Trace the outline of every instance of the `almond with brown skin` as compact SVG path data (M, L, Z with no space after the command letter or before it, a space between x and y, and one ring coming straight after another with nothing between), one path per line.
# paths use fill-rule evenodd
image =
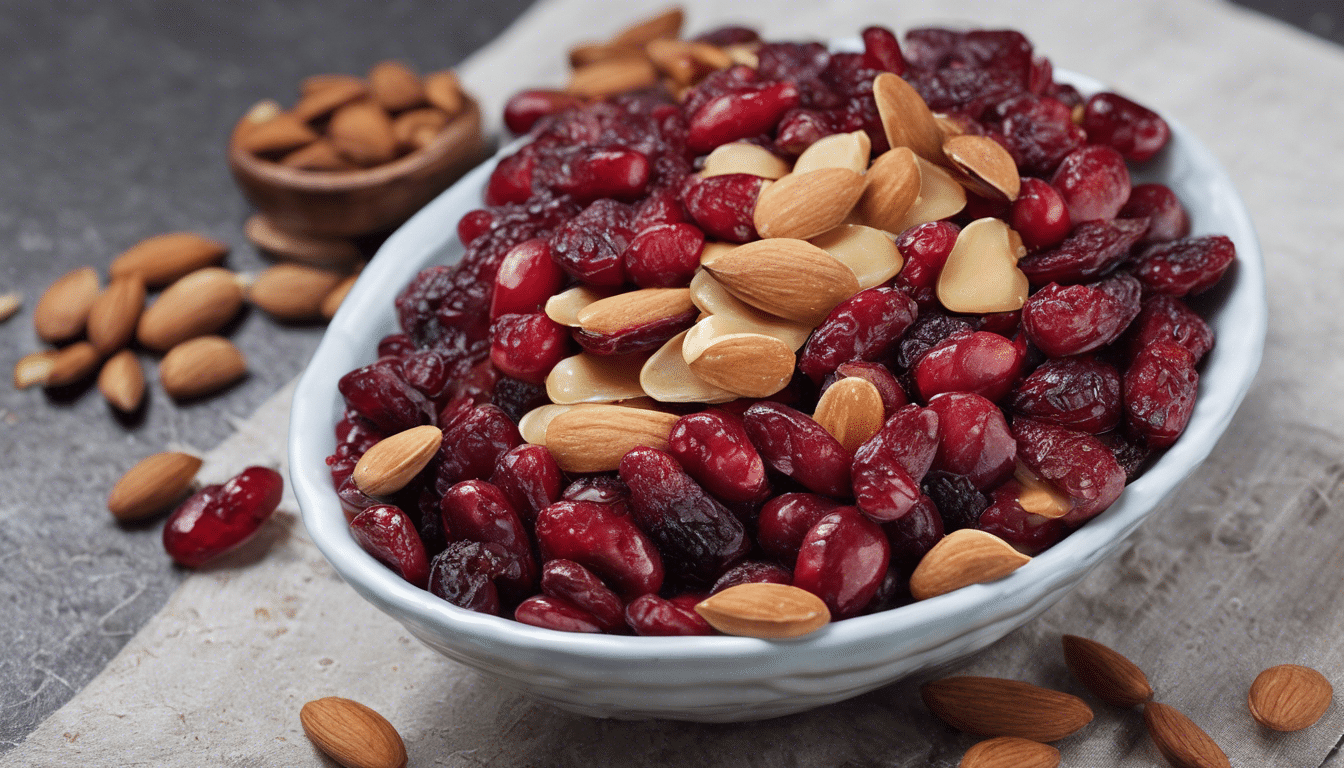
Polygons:
M442 441L442 432L437 426L423 425L389 436L370 447L357 462L352 475L356 486L367 495L377 497L388 496L404 488L425 468L438 450Z
M931 111L919 93L900 76L889 72L878 75L873 82L873 95L891 148L908 147L916 154L928 161L941 164L947 162L942 150L943 136Z
M322 301L346 276L339 272L292 264L280 264L264 271L248 289L248 300L276 319L287 322L304 322L320 319Z
M985 136L966 135L952 138L944 141L943 150L948 163L962 175L962 183L985 198L1012 201L1016 200L1020 191L1020 177L1016 163L1006 149L995 140Z
M207 267L189 274L171 285L140 316L136 336L140 343L151 350L166 351L189 339L215 332L230 322L242 307L243 294L236 274L223 268Z
M429 103L451 117L459 113L463 108L465 101L457 74L451 70L444 70L427 75L424 79L424 85L426 97Z
M361 260L362 254L352 241L344 238L293 233L278 227L264 214L257 213L249 217L244 224L244 235L257 247L280 258L312 266L339 269L348 269Z
M279 161L281 165L302 170L325 171L334 171L353 170L359 167L340 154L331 142L325 139L319 139L286 155Z
M1150 700L1144 705L1143 718L1148 733L1157 749L1173 768L1230 768L1230 762L1219 746L1197 725L1188 717L1173 707Z
M658 15L636 23L617 33L612 39L612 43L641 47L656 39L663 38L675 38L679 36L684 20L684 11L679 7L674 7Z
M100 294L91 307L86 330L88 339L102 355L108 355L128 345L134 337L137 325L145 304L146 292L144 285L137 274L113 279L107 288Z
M703 381L715 387L746 397L767 397L781 391L791 380L796 362L796 357L788 344L775 337L756 333L734 333L714 338L691 353L683 353L690 370Z
M25 355L18 360L13 371L13 381L16 389L24 389L34 386L45 386L50 377L51 371L55 361L59 354L57 350L44 350Z
M956 729L976 735L990 737L1012 736L1039 742L1052 742L1073 734L1091 722L1094 713L1081 699L1065 693L1019 681L999 678L967 676L946 678L921 685L921 697L931 712Z
M628 60L642 60L645 56L645 52L641 47L632 45L605 43L581 43L569 49L568 57L571 68L577 70L593 64L623 59Z
M425 94L424 87L418 75L406 65L397 61L384 61L375 65L368 74L369 87L374 100L388 112L398 112L418 106L425 103Z
M1330 707L1333 696L1333 689L1329 681L1318 671L1304 666L1285 664L1266 669L1257 676L1248 692L1248 705L1255 720L1262 725L1275 731L1290 732L1302 730L1316 723Z
M108 509L115 518L122 521L137 520L166 509L185 495L202 463L201 459L181 452L165 452L152 455L142 460L124 474L112 488L107 501Z
M324 320L331 320L358 279L358 275L350 275L344 279L324 297L320 306L320 313Z
M329 139L339 153L357 165L368 167L388 162L397 156L397 143L392 131L392 121L387 112L378 104L369 100L362 100L345 105L335 111L328 126Z
M361 78L350 74L324 73L305 77L300 84L299 91L302 96L307 96L315 92L338 85L357 85L367 88L367 83Z
M189 232L175 232L151 237L140 242L124 252L113 261L109 270L112 279L138 274L147 288L153 289L164 287L197 270L219 263L229 251L229 245Z
M432 107L424 107L406 111L396 117L393 122L393 133L399 145L408 150L420 149L433 140L447 123L449 118L443 111Z
M617 58L590 64L573 72L568 88L569 93L584 98L601 98L623 92L651 86L658 82L658 73L652 63L642 58Z
M959 764L959 768L1056 768L1060 762L1060 752L1053 747L1033 740L1014 737L999 737L979 742L968 749Z
M694 308L688 288L646 288L625 292L598 300L580 310L576 316L580 329L595 334L613 334L691 312Z
M339 107L368 95L369 89L365 82L356 78L338 78L321 87L306 92L300 100L291 110L292 115L302 121L308 122L328 114Z
M919 197L921 186L921 168L913 151L907 147L897 147L884 153L877 158L867 172L867 185L855 209L857 216L864 224L896 234L903 232L902 226L908 213Z
M300 711L300 720L306 736L326 755L346 768L405 768L407 757L404 742L391 724L375 711L353 700L337 697L327 697L306 703Z
M45 383L46 387L59 387L69 385L87 378L97 371L102 360L102 356L90 342L80 341L62 348L53 360Z
M688 332L681 332L668 341L645 362L640 372L639 384L647 395L660 402L672 402L721 403L737 399L738 395L708 383L695 374L685 360L683 354L683 344Z
M875 385L865 379L857 377L848 377L837 380L825 390L818 401L813 416L814 420L824 428L852 454L879 431L885 422L885 410L881 396Z
M223 389L244 376L247 370L247 363L241 352L227 339L217 336L202 336L184 342L172 348L161 360L159 368L160 381L167 393L175 399L180 400L198 397Z
M753 242L715 254L708 261L702 253L702 266L734 297L764 312L814 327L824 320L836 305L858 292L858 282L853 272L823 250L803 240L783 238L773 238Z
M731 635L775 639L798 637L816 631L830 622L830 614L825 602L810 592L790 585L767 583L747 583L730 587L714 594L694 606L694 610L718 631Z
M561 412L552 419L546 429L545 443L560 467L567 472L603 472L617 469L623 456L636 447L645 446L667 451L670 431L678 416L658 411L612 405L591 405Z
M315 141L319 136L305 121L292 114L282 112L263 122L255 122L239 134L237 140L240 148L257 155L276 155L288 152Z
M137 410L143 401L145 386L144 374L138 359L131 350L123 349L104 363L98 377L97 384L99 390L109 404L123 413L131 413Z
M1073 675L1091 692L1107 704L1119 707L1133 707L1150 700L1154 692L1144 673L1130 660L1101 643L1074 635L1064 635L1062 639L1065 661Z
M762 238L787 238L806 239L822 234L843 222L863 194L867 177L847 168L823 168L805 173L790 173L764 188L760 194L753 213L754 225Z
M84 332L90 311L99 294L99 279L96 271L91 267L84 267L70 272L57 279L44 293L35 307L33 321L37 335L44 341L56 343L74 338Z
M1002 539L987 532L974 529L959 529L946 535L923 556L909 580L909 590L916 600L928 599L973 584L993 581L1008 575L1030 561L1030 557L1019 552Z
M16 291L12 291L0 295L0 323L7 321L17 313L22 306L23 302L23 295Z

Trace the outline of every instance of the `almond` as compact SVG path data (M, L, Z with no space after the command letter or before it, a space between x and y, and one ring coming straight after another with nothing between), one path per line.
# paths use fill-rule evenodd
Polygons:
M953 727L964 732L985 737L1016 737L1044 743L1062 739L1076 732L1091 722L1094 713L1081 699L1065 693L1014 680L988 677L965 676L946 678L921 685L921 698L932 713Z
M374 100L384 109L390 112L399 112L425 103L425 92L424 87L418 75L406 65L397 61L383 61L375 65L368 74L369 87Z
M645 47L645 53L658 69L672 79L678 86L688 87L697 83L712 72L732 66L733 60L719 48L702 42L667 39L658 39L649 42Z
M791 322L757 309L734 297L707 271L702 269L697 272L691 283L692 300L701 311L709 315L698 323L712 322L720 326L713 332L713 336L747 332L773 336L787 343L795 352L805 344L812 330L811 326Z
M245 113L236 130L241 133L250 130L256 126L270 121L284 112L283 107L273 99L263 99L253 104Z
M1154 692L1143 671L1127 658L1101 643L1074 635L1064 635L1062 639L1065 660L1072 674L1091 692L1107 704L1119 707L1133 707L1150 700Z
M694 606L694 610L718 631L731 635L775 639L796 637L813 632L829 623L830 613L824 601L806 590L788 585L769 583L747 583L730 587L714 594Z
M247 364L241 352L227 339L217 336L202 336L184 342L172 348L161 360L159 368L159 378L166 392L175 399L180 400L202 396L226 387L244 376L247 370Z
M774 337L755 333L737 333L717 337L694 352L694 356L685 360L692 372L708 384L745 397L767 397L781 391L791 380L796 362L795 355L786 343Z
M1150 700L1144 705L1143 718L1148 734L1161 754L1173 768L1230 768L1230 763L1225 754L1203 730L1185 715L1173 707Z
M736 399L738 395L708 383L695 374L685 360L683 354L683 344L688 332L682 332L673 337L649 358L641 368L639 382L642 389L647 395L660 402L672 402L721 403Z
M910 578L909 588L915 600L923 600L947 593L968 585L996 580L1010 574L1032 559L1015 550L1007 542L987 532L973 529L961 529L949 533L923 556Z
M300 711L300 720L306 736L326 755L346 768L405 768L407 756L403 741L393 726L377 712L353 700L337 697L327 697L306 703Z
M1071 497L1037 475L1020 460L1015 467L1014 478L1020 485L1018 504L1027 512L1051 519L1062 517L1072 510L1073 502Z
M546 429L545 443L560 467L567 472L598 472L615 470L626 453L637 447L645 446L667 451L670 430L678 418L675 414L613 405L593 405L561 412L552 419Z
M50 374L55 361L59 354L56 350L44 350L25 355L18 360L13 371L13 381L16 389L24 389L34 386L45 386L50 378Z
M392 131L392 122L386 111L374 101L363 100L348 104L335 111L328 126L328 134L333 145L340 154L360 166L375 166L396 158L397 144Z
M640 372L647 359L642 355L599 356L584 352L560 361L552 369L546 379L547 394L551 402L562 405L570 405L578 403L608 403L645 395L639 383Z
M791 173L768 185L760 193L753 215L755 227L762 238L788 238L805 239L822 234L843 222L863 194L866 177L848 168L823 168L805 173Z
M138 274L113 279L109 285L97 298L91 307L87 324L87 338L102 355L107 355L128 345L135 335L136 328L145 304L146 289Z
M137 410L143 401L145 389L145 380L139 360L131 350L123 349L104 363L97 379L97 386L107 402L122 413L131 413Z
M611 334L687 313L694 309L688 288L646 288L618 294L598 300L580 310L576 317L580 328L591 333L600 334Z
M639 46L607 43L581 43L569 49L568 56L570 67L577 70L596 63L618 60L642 60L646 54Z
M215 267L205 267L186 276L169 286L141 316L137 327L136 338L147 348L157 351L166 351L189 339L215 332L230 322L241 308L243 297L237 275L226 269Z
M165 452L152 455L142 460L124 474L113 487L108 497L107 508L117 520L128 521L140 519L167 508L185 495L202 463L202 459L180 452Z
M1060 752L1053 747L1032 740L1013 737L999 737L979 742L968 749L959 764L960 768L1056 768L1060 762Z
M112 279L138 273L147 288L154 289L166 286L193 272L220 262L229 250L229 245L189 232L177 232L155 236L142 241L124 252L113 261L109 271Z
M571 94L586 98L601 98L623 92L651 86L658 82L658 74L652 63L643 58L616 58L587 65L573 72L567 89Z
M783 318L816 327L836 305L858 292L858 283L853 272L823 250L803 240L780 238L772 238L749 243L721 253L708 262L702 261L703 267L733 296L758 309Z
M279 161L281 165L302 170L327 171L336 171L353 170L359 167L340 154L328 139L319 139L286 155Z
M293 233L276 226L266 215L258 213L249 217L244 225L244 235L257 247L278 257L312 266L347 269L362 259L362 253L349 239Z
M738 142L721 145L712 150L705 160L704 167L700 174L701 178L742 173L769 179L779 179L790 172L789 164L769 150L757 145Z
M444 70L427 75L424 79L424 85L426 97L429 103L451 117L459 113L463 108L465 101L457 74L451 70Z
M873 80L873 94L889 145L893 148L908 147L925 160L935 163L947 162L942 150L943 137L933 114L919 93L902 78L894 73L882 73Z
M1287 732L1303 730L1317 722L1331 705L1333 694L1331 683L1319 672L1304 666L1285 664L1266 669L1258 675L1249 690L1248 703L1252 715L1258 723L1273 730Z
M853 271L861 290L875 287L883 284L899 273L904 263L903 257L892 239L883 231L870 226L844 224L819 236L809 240Z
M871 149L871 140L866 131L861 130L849 133L835 134L817 140L801 153L794 164L793 173L802 174L826 168L845 168L861 175L868 169Z
M702 317L686 334L683 353L685 361L697 358L713 340L732 334L756 334L775 338L784 343L794 353L805 344L811 332L811 327L783 321L742 305L746 312L726 311Z
M323 299L320 306L320 312L323 319L330 321L334 316L350 291L358 279L358 275L350 275L337 284Z
M943 145L944 154L948 162L964 175L963 183L985 198L1012 201L1016 200L1020 191L1020 177L1016 163L1006 149L995 140L986 136L966 135L947 139Z
M367 83L362 78L347 74L329 74L325 73L305 77L300 84L300 95L307 96L317 91L339 85L356 85L367 88Z
M14 316L22 306L23 302L23 298L22 294L16 291L12 291L0 295L0 324Z
M1028 278L1017 267L1018 258L1022 255L1014 244L1013 232L1003 220L991 217L973 221L962 229L938 279L936 290L940 302L950 311L979 314L1013 311L1023 308L1029 292Z
M84 267L70 272L57 279L44 293L35 307L33 318L34 328L41 339L48 342L58 342L68 340L78 336L84 331L90 311L99 294L99 279L96 271L91 267Z
M865 379L857 377L847 377L838 380L825 390L818 401L813 418L852 454L879 431L885 422L885 410L881 396L876 386Z
M257 122L255 112L246 119L251 125L238 134L238 144L245 151L258 155L274 155L291 151L318 139L319 135L302 119L290 113L282 112L263 122Z
M675 38L679 36L684 20L684 11L677 6L655 16L632 25L617 33L612 39L613 44L633 45L642 47L653 40L661 38Z
M921 182L921 168L913 151L906 147L898 147L885 152L877 158L867 172L867 185L855 209L859 219L867 225L898 234L904 231L903 225L910 210L920 196Z
M916 157L916 162L919 168L920 182L919 196L906 213L905 217L893 232L898 233L920 224L949 218L965 208L967 201L965 189L944 169L920 157Z
M427 465L437 452L442 441L442 431L436 426L426 425L409 429L385 438L371 446L357 462L352 475L356 486L367 495L377 497L388 496L407 486Z
M302 121L308 122L328 114L339 107L368 95L369 91L368 85L362 80L353 77L334 79L323 86L304 93L302 98L291 110L292 115Z
M322 301L346 277L342 273L293 264L280 264L265 270L248 289L248 300L276 319L288 322L304 322L320 318Z
M440 110L430 107L424 107L407 111L397 116L392 123L393 134L399 145L408 150L423 148L441 131L448 121L448 116Z
M544 309L545 313L554 321L564 326L576 328L580 326L578 315L588 306L606 297L604 293L593 288L581 285L553 295L547 299Z
M45 383L46 387L60 387L80 381L93 374L99 367L102 357L92 344L86 341L80 341L65 347L59 351L53 360Z

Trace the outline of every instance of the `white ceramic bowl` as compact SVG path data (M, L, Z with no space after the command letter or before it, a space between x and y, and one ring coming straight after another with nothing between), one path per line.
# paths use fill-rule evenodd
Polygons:
M778 641L731 637L652 638L561 633L463 610L409 584L361 550L351 536L323 459L334 450L333 427L344 405L335 385L341 375L374 359L377 339L396 330L392 300L423 266L455 262L464 253L454 226L462 214L481 205L482 191L495 160L479 167L429 204L387 240L329 326L294 395L290 436L290 473L308 532L332 565L355 590L437 651L570 711L603 717L738 721L789 714L852 697L920 670L975 653L1044 611L1107 557L1211 451L1252 382L1261 357L1268 319L1262 260L1250 219L1227 174L1207 148L1171 119L1172 143L1140 178L1171 185L1191 213L1195 234L1226 233L1236 244L1239 261L1210 301L1217 343L1204 361L1197 405L1185 433L1111 508L1008 577L890 611L836 622L800 640ZM1098 82L1061 72L1057 75L1088 93L1101 89Z

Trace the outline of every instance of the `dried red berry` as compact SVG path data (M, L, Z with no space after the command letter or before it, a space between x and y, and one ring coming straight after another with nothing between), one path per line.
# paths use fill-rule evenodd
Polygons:
M1199 376L1195 368L1195 358L1186 348L1174 342L1160 341L1144 348L1136 354L1124 376L1124 405L1128 424L1143 436L1150 447L1159 448L1172 445L1184 430L1194 409Z
M164 527L163 540L165 549L176 563L191 568L199 567L209 560L240 545L256 533L280 503L283 491L283 480L278 472L253 465L221 485L209 485L194 494L173 511Z
M847 507L836 510L824 517L808 532L801 546L794 572L794 585L820 597L827 605L835 620L859 614L874 597L886 574L890 560L890 546L881 528L853 508Z
M1107 145L1115 149L1127 159L1136 162L1143 162L1151 158L1165 146L1170 137L1170 129L1166 122L1154 112L1115 93L1103 92L1090 97L1085 106L1082 126L1092 142Z
M611 505L588 501L560 501L540 511L536 523L536 538L543 560L569 559L579 563L614 587L626 599L657 592L662 586L664 575L662 560L653 542L636 526L622 505Z
M350 522L352 537L365 551L396 572L407 581L423 589L428 584L429 564L422 540L410 518L398 507L384 504L370 507L356 515Z
M785 405L769 402L759 402L748 408L744 415L744 425L749 437L765 461L776 470L796 480L811 491L835 497L847 497L851 492L850 467L853 456L824 428L806 415Z
M1138 257L1134 275L1151 291L1178 297L1202 293L1217 283L1236 258L1235 246L1227 236L1216 235L1190 238L1152 245Z
M721 410L709 410L681 417L674 425L669 436L669 451L693 478L720 500L730 503L761 503L770 495L770 488L762 458L749 439L740 417Z

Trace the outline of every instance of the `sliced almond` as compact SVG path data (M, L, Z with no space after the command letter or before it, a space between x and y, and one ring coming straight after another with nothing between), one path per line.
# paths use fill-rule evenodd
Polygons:
M547 394L553 403L564 405L580 403L608 403L640 396L644 394L639 382L640 371L648 357L640 355L599 356L584 352L560 361L547 376L546 383Z
M7 321L17 313L22 306L23 302L23 298L22 294L16 291L11 291L0 295L0 323Z
M393 726L375 711L353 700L337 697L328 697L305 703L300 712L300 720L305 734L314 745L334 761L347 768L404 768L407 762L407 755L403 741Z
M349 269L362 258L362 254L352 241L345 238L300 234L287 231L277 226L265 214L257 213L249 217L244 224L244 235L257 247L280 258L294 261L311 266L338 269Z
M42 295L34 309L33 324L39 338L48 342L58 342L75 338L84 332L90 311L99 294L99 279L96 271L91 267L84 267L70 272L57 279Z
M1150 700L1144 705L1143 716L1147 732L1160 753L1173 768L1230 768L1230 762L1225 754L1212 738L1188 717L1173 707Z
M142 241L124 252L113 261L109 270L112 279L135 274L140 276L147 288L154 289L166 286L193 272L220 262L229 250L229 245L189 232L175 232L152 237Z
M45 386L49 380L52 368L59 352L55 350L45 350L26 354L18 360L13 371L13 381L16 389L24 389L34 386Z
M1060 752L1054 747L1031 740L1015 737L998 737L979 742L966 751L958 768L1056 768L1060 762Z
M657 401L683 403L691 402L706 403L718 403L727 402L737 398L736 394L709 384L694 373L683 358L683 343L688 332L681 332L668 341L646 361L640 372L640 385L644 392Z
M324 320L331 320L358 279L358 275L350 275L337 284L322 300L320 307L320 314Z
M202 463L201 459L182 452L165 452L152 455L140 461L123 475L112 488L108 497L107 506L114 518L123 521L138 520L165 509L181 498L189 489Z
M896 234L904 231L903 225L910 210L920 196L921 182L921 166L912 150L907 147L899 147L885 152L877 158L867 172L867 186L855 209L855 214L864 224Z
M345 105L335 111L328 126L329 139L338 152L351 161L361 166L373 166L388 162L397 156L397 142L393 134L391 119L383 107L373 101L363 100Z
M568 89L571 94L586 98L602 98L631 90L652 86L658 82L658 74L652 63L643 58L617 58L590 64L577 70L572 74Z
M968 585L992 581L1002 578L1029 562L1031 558L1019 552L1002 539L987 532L974 529L959 529L948 534L923 556L910 578L909 588L915 600L924 600L956 590ZM988 734L993 735L1014 735L1010 734Z
M353 170L359 167L338 152L332 143L325 139L319 139L286 155L279 160L281 165L302 170L325 171L334 171Z
M145 379L139 360L131 350L124 349L103 363L97 381L98 389L108 403L122 413L131 413L137 410L143 401L145 390Z
M823 600L808 591L789 585L769 583L747 583L730 587L714 594L694 606L694 610L718 631L731 635L775 639L798 637L813 632L829 623L831 613Z
M323 86L307 92L291 110L294 117L305 122L327 115L339 107L366 96L369 91L368 86L363 80L351 77L335 79Z
M108 355L129 344L134 337L137 325L145 304L146 290L138 274L114 279L97 298L91 307L87 323L87 337L101 355Z
M942 150L943 137L932 112L917 91L898 75L891 73L882 73L873 80L873 94L890 148L908 147L921 157L933 163L944 163L945 159Z
M1288 732L1300 731L1316 723L1330 707L1334 690L1328 679L1315 669L1298 665L1285 664L1266 669L1258 675L1249 690L1248 703L1251 714L1258 723L1275 731Z
M562 470L570 472L598 472L615 470L626 453L637 447L645 446L667 451L669 433L678 416L658 411L612 405L595 405L561 412L551 419L546 431L546 445Z
M1000 219L989 217L972 222L962 229L938 279L936 290L939 300L948 311L979 314L1013 311L1022 308L1029 294L1028 278L1016 266L1021 253L1013 244L1010 227Z
M945 157L952 167L964 174L963 183L982 196L991 199L1015 201L1020 191L1020 177L1016 163L1006 149L996 141L986 136L966 135L947 139L943 146Z
M449 119L447 114L435 108L425 107L404 112L396 117L393 122L393 133L399 145L408 150L418 149L428 145L426 139L432 140L443 128Z
M538 407L526 413L519 419L518 428L521 436L527 443L537 445L545 445L546 431L551 420L560 413L575 408L588 406L580 405L566 405L546 404Z
M463 110L465 102L459 79L456 73L451 70L444 70L425 76L424 81L425 94L429 103L451 117L456 115Z
M576 328L580 326L578 317L581 311L590 305L606 297L606 294L588 286L578 286L551 296L546 302L544 312L554 321L564 326Z
M227 339L217 336L202 336L185 341L169 350L160 362L159 371L160 382L171 397L178 400L190 399L212 393L230 385L246 374L247 364L241 352Z
M1051 519L1062 517L1073 509L1072 498L1041 478L1023 463L1018 460L1014 473L1014 477L1021 487L1018 500L1019 505L1027 512Z
M1014 680L986 677L965 676L945 678L924 684L920 690L923 701L935 715L956 729L975 735L990 737L1016 737L1044 743L1062 739L1076 732L1091 722L1094 713L1082 700L1072 695Z
M779 179L791 171L789 164L769 150L757 145L737 142L720 145L712 150L705 160L704 167L700 174L702 178L734 174L747 174L770 179Z
M881 285L899 273L904 263L903 257L893 241L883 230L863 225L845 224L814 238L809 241L824 250L854 272L860 289L867 289Z
M786 343L774 337L752 333L740 333L717 337L699 349L694 357L686 360L692 372L704 381L714 386L745 397L767 397L781 391L791 380L796 362L795 355Z
M835 381L822 395L818 401L813 418L850 452L854 452L881 429L885 421L885 408L879 391L875 385L865 379L857 377L847 377Z
M247 295L251 302L276 319L287 322L304 322L320 319L322 301L346 277L342 273L294 264L280 264L265 270L249 288Z
M892 232L899 233L916 225L948 218L964 210L967 201L965 189L944 169L921 158L915 158L920 170L920 190L918 198L906 213L905 217Z
M425 104L425 89L417 73L401 62L395 61L382 61L375 65L368 74L369 88L374 101L389 112L398 112Z
M601 299L583 308L577 315L579 327L588 332L598 334L611 334L690 312L694 308L688 288L647 288L618 294Z
M612 39L612 44L642 46L656 39L678 37L684 22L684 11L679 7L674 7L657 15L631 25L616 34Z
M243 294L235 274L223 268L207 267L189 274L171 285L140 316L136 336L140 343L151 350L165 351L189 339L215 332L231 321L242 307Z
M367 495L375 497L389 496L405 487L425 468L438 450L442 441L442 430L432 424L412 428L387 437L371 446L357 462L352 475L355 485Z
M80 381L92 375L99 367L103 357L90 342L80 341L62 348L53 360L45 383L46 387L61 387Z
M684 356L688 360L699 356L706 346L717 338L733 334L755 334L773 337L784 343L794 353L805 344L811 332L810 327L773 318L749 307L743 306L748 311L740 313L729 311L703 317L689 330L685 340Z
M722 49L735 64L743 65L755 69L759 67L759 59L758 52L760 43L745 43L725 46Z
M1134 707L1152 699L1154 692L1150 683L1140 668L1121 654L1098 642L1077 636L1065 634L1062 639L1065 662L1075 678L1091 692L1106 703L1118 707Z
M799 155L793 167L793 173L802 174L826 168L844 168L863 175L869 167L871 140L866 131L859 130L849 133L835 134L821 138L812 144Z
M824 233L843 222L863 194L865 183L865 176L847 168L823 168L805 173L790 173L762 189L757 201L753 216L755 227L762 238L788 238L805 239Z
M853 272L823 250L803 240L780 238L774 238L748 243L721 254L706 263L702 254L702 266L735 297L752 306L773 315L816 327L837 304L858 292L858 282Z
M250 127L236 135L238 144L244 150L257 155L273 155L291 151L316 140L319 136L306 122L293 114L281 112L262 122L258 122L253 115L247 118Z

